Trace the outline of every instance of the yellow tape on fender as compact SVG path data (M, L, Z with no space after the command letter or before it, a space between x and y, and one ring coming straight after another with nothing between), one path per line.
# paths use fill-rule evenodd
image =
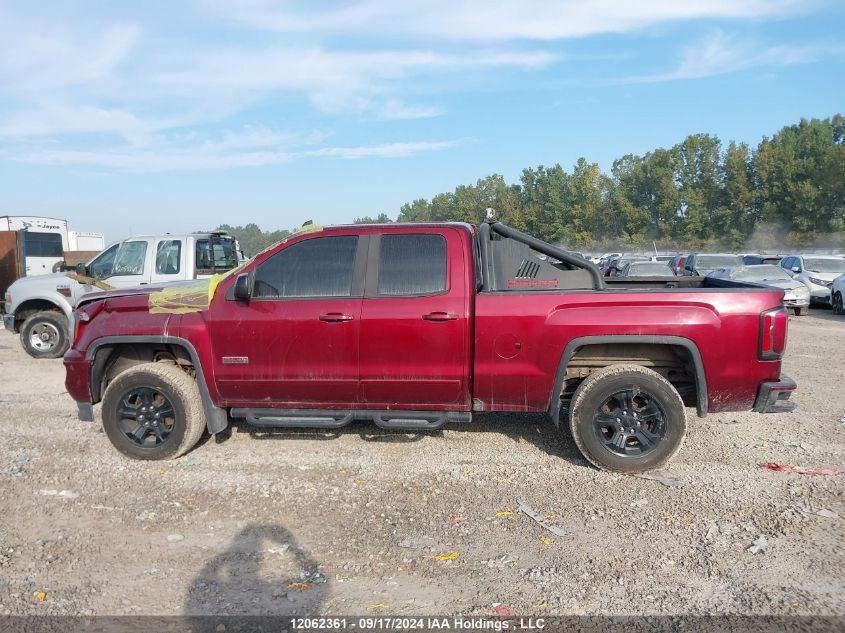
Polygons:
M167 313L180 314L203 311L208 308L212 294L210 289L212 279L204 279L168 287L150 294L148 300L149 311L154 314Z
M167 313L182 314L207 310L220 283L243 270L249 262L246 262L224 274L215 274L211 278L173 286L150 294L148 302L150 313ZM324 227L314 224L310 224L265 249L262 253L266 252L283 244L292 238L301 234L321 231Z

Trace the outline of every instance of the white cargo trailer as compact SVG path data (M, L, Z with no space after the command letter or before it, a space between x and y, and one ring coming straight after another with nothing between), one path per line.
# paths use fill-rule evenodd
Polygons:
M104 233L99 232L94 232L76 231L72 230L68 232L68 238L69 246L68 251L86 251L101 252L105 247Z

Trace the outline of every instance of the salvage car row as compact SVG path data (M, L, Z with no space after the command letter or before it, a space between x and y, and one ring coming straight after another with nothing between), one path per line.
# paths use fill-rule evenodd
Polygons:
M843 299L845 295L845 257L839 255L799 254L780 256L750 254L742 255L723 253L698 253L648 256L644 255L626 255L615 253L592 259L605 277L692 276L711 276L773 286L784 290L784 305L794 310L796 315L806 315L811 304L830 305L835 314L845 314Z

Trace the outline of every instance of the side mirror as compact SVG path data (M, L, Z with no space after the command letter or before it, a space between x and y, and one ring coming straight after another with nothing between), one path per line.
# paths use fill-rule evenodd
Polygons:
M791 268L792 272L796 273L800 273L801 271L800 267L796 266Z
M250 301L251 293L249 285L249 273L243 273L238 275L235 282L233 293L234 299L241 301Z
M77 274L81 276L87 276L87 269L85 264L83 263L78 263L75 268L76 275Z

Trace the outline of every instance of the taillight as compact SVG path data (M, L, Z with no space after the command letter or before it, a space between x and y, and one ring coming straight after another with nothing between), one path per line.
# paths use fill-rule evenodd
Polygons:
M787 331L788 313L786 308L782 306L761 313L760 319L758 357L762 360L776 360L781 358L785 350L787 337Z

